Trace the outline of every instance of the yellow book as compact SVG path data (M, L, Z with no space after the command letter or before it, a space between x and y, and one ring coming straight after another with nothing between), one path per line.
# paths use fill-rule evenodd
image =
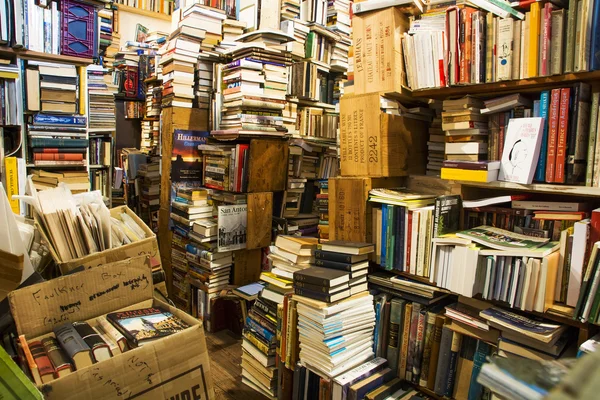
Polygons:
M6 191L7 195L12 211L16 214L20 214L20 201L11 197L19 194L18 173L18 166L16 157L5 157L5 177Z
M529 39L529 45L527 77L535 77L539 75L538 71L539 61L539 53L541 13L541 7L539 2L534 2L530 8Z
M441 168L441 179L465 181L477 182L481 182L485 183L497 180L498 170L487 171L485 170L472 170L452 168Z
M85 67L77 67L79 78L79 83L80 81L79 88L80 92L79 97L80 101L79 108L79 115L87 115L87 102L86 104L87 98L87 72Z
M293 286L293 281L286 279L280 277L270 272L262 272L260 276L260 279L266 282L285 289L291 289Z
M17 72L7 71L0 71L0 78L11 79L16 79L18 78L18 74Z

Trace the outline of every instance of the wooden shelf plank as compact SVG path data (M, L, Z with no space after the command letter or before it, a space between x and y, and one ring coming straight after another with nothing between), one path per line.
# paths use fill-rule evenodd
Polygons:
M15 55L23 59L27 59L49 61L59 62L78 65L88 65L93 63L93 58L86 58L52 54L33 51L25 49L15 49L8 47L0 47L0 54L6 54Z
M539 193L545 193L559 195L583 196L592 197L600 196L600 187L595 187L564 185L539 183L535 183L527 185L509 182L497 181L486 183L463 181L453 181L456 183L464 186L497 189L515 190L517 191Z
M171 16L163 13L151 11L139 8L129 6L120 4L116 4L118 10L121 11L135 14L163 20L167 21L171 21Z
M600 79L600 71L591 71L587 72L571 73L560 75L531 78L526 79L479 84L437 88L419 89L411 91L414 97L424 98L443 99L468 95L495 96L499 94L514 91L525 92L564 86L577 81L591 81Z

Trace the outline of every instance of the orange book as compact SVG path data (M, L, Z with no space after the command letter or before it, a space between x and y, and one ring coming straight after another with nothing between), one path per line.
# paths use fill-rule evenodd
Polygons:
M466 84L470 84L471 72L472 44L472 14L477 10L471 7L466 7L461 10L460 27L460 83Z
M83 161L83 153L34 153L34 160L57 161Z
M29 367L31 374L34 379L36 385L42 385L43 383L38 367L34 359L24 335L19 335L19 341L21 349L25 357L26 362Z

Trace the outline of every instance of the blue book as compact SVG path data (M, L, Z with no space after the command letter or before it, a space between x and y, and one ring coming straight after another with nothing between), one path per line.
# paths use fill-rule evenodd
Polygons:
M381 238L381 251L380 266L385 268L386 254L387 232L388 209L388 205L384 204L382 206L382 215Z
M600 2L596 1L595 0L594 5L592 12L592 24L590 48L590 55L589 66L590 70L600 70Z
M275 334L270 331L255 321L249 316L247 316L246 319L246 326L263 338L268 342L270 342L275 338Z
M539 116L544 119L544 123L542 133L542 138L539 157L534 177L534 180L543 182L545 181L546 163L547 158L548 138L548 117L550 97L550 91L542 91L540 98L540 112Z
M34 124L45 125L79 126L86 127L86 117L82 116L56 115L46 114L41 114L39 113L34 115Z
M533 105L533 117L540 117L540 100L534 100Z
M375 306L375 323L373 335L373 350L375 354L377 351L378 342L379 330L379 325L381 317L381 303L376 301Z
M474 355L472 372L471 373L471 377L468 395L468 400L477 400L481 399L483 392L483 387L477 380L478 376L483 364L486 362L486 358L490 352L490 345L480 340L479 340L477 344L476 351Z

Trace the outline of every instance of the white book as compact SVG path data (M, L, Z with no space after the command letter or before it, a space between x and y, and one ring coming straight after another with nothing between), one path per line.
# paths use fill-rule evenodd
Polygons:
M521 29L520 52L520 64L519 79L523 79L527 77L529 46L528 42L529 40L529 13L527 13L525 19L522 23Z
M584 257L586 252L587 242L590 226L590 219L586 219L581 221L576 222L574 226L573 241L571 264L569 272L569 278L567 292L567 305L571 307L576 307L583 278Z
M521 33L523 21L519 20L515 20L513 23L513 36L512 43L513 47L512 54L512 62L511 79L517 79L520 77L521 55Z
M457 142L453 143L445 143L445 154L483 154L487 153L487 143L475 142Z
M512 43L513 39L513 19L509 18L499 19L498 24L497 53L497 64L496 68L498 81L505 80L510 80L512 77L512 59L513 47Z
M501 159L501 163L498 180L526 184L531 184L536 168L540 150L541 140L541 134L543 127L543 119L539 117L533 118L519 118L510 120L506 131L505 143L503 153Z
M413 219L412 217L411 247L410 272L412 274L416 274L417 260L417 255L419 232L418 228L419 226L419 221L420 213L417 209L412 212Z

